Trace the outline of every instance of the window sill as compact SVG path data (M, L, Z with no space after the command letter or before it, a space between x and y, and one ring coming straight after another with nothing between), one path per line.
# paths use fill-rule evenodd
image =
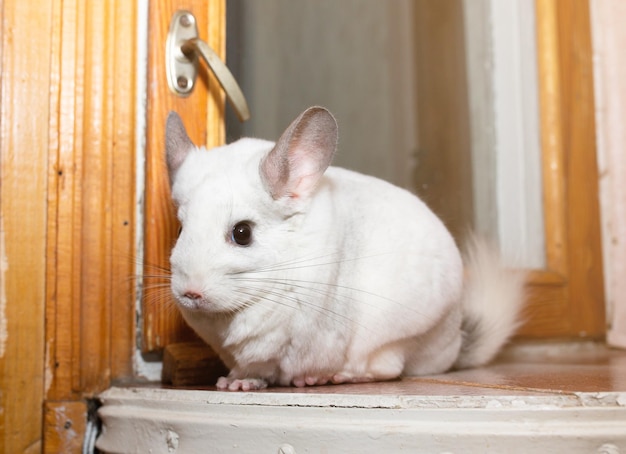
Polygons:
M220 392L210 389L168 389L153 387L111 388L101 395L103 431L96 445L105 452L210 452L214 451L253 452L386 452L401 448L409 452L454 452L462 448L465 453L502 452L545 452L558 448L558 452L619 452L626 448L626 353L586 343L554 346L524 346L511 349L495 364L485 368L377 384L332 386L301 389L274 388L260 392L236 393Z

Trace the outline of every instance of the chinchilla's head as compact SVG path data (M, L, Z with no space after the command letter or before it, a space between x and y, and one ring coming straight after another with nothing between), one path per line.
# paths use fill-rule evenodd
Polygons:
M180 307L188 311L200 311L217 314L237 311L259 299L261 294L267 295L269 280L254 280L252 272L258 274L281 262L298 236L298 220L305 212L319 182L334 154L337 142L337 125L331 114L323 108L314 107L305 111L293 122L276 143L255 139L242 139L229 145L209 150L196 147L190 140L179 116L170 112L166 126L166 157L173 197L182 228L170 258L172 275L172 291Z

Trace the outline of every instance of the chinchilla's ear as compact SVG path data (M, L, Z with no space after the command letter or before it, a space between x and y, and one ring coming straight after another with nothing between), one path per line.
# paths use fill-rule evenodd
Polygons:
M168 115L166 122L166 159L169 175L170 183L173 182L176 173L182 163L189 152L195 148L187 133L180 117L176 112L171 111Z
M321 107L311 107L298 116L285 131L277 142L275 146L262 160L260 166L260 175L266 189L275 200L287 197L294 199L306 199L311 195L324 172L330 164L337 148L338 136L337 124L335 119L329 111Z

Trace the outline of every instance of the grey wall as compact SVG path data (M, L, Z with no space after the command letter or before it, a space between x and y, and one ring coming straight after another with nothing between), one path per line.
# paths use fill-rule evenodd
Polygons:
M228 0L228 63L241 85L251 108L251 121L239 126L233 116L229 118L227 134L230 141L244 135L275 140L291 121L309 105L322 105L330 109L338 119L340 131L340 145L335 164L378 176L408 187L415 148L414 88L411 29L411 1L397 0L392 2L376 0Z

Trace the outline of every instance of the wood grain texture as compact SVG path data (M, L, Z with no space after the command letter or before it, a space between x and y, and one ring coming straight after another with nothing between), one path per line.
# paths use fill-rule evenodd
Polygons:
M134 124L135 24L136 12L133 2L102 2L60 1L55 4L54 29L56 44L52 49L50 143L49 148L47 306L46 344L48 381L46 385L48 400L72 400L104 390L113 378L132 374L131 360L134 341L134 293L132 284L134 235Z
M48 2L28 2L6 0L0 3L0 291L0 453L35 453L41 450L44 354L44 336L46 224L47 150L48 103L50 54L52 9ZM38 46L23 46L34 41Z
M590 21L588 0L537 0L536 4L543 170L545 224L548 271L562 276L561 282L547 283L532 275L529 284L528 323L519 331L522 337L603 337L606 329L604 301L598 195L598 175L596 161L593 82Z
M134 288L132 284L135 216L135 67L136 11L134 2L91 2L53 1L51 60L49 69L50 87L50 118L48 127L42 129L41 136L48 136L47 189L46 334L45 396L47 403L44 421L44 452L75 452L82 442L85 420L84 399L106 389L113 379L130 377L132 373L132 355L135 343ZM72 412L73 423L69 431L58 414L67 411Z
M132 283L135 223L135 102L136 2L83 2L79 0L36 0L29 2L7 0L0 2L2 39L1 43L0 166L0 452L72 452L79 442L84 428L84 399L107 388L112 380L131 377L135 341L135 297ZM209 116L206 112L195 120L203 132L220 110L215 106ZM65 409L75 415L70 440L59 412ZM217 143L221 140L217 125L210 131ZM223 11L217 11L218 24L223 24ZM207 16L207 3L197 1ZM43 402L47 411L42 415Z
M569 300L577 335L595 337L605 335L606 327L601 244L600 214L598 196L598 175L596 153L595 111L590 13L588 0L559 0L559 42L568 44L560 47L559 56L563 69L560 74L561 87L567 95L562 98L564 116L562 126L566 157L568 190L566 201L568 212L567 222L568 228L570 279Z
M537 18L537 48L539 76L539 94L541 121L541 139L544 197L544 220L546 227L546 261L549 268L563 275L567 274L566 207L565 202L566 181L565 158L563 146L563 131L561 126L563 121L562 104L562 97L566 95L561 89L560 84L561 65L558 53L560 44L558 38L558 14L556 2L550 1L536 2Z
M175 387L196 386L202 385L207 386L213 386L217 381L219 377L224 376L228 374L228 370L214 350L203 342L187 342L183 343L170 344L165 347L163 357L162 383Z
M44 425L45 429L44 434L44 449L42 452L51 454L66 453L81 453L82 450L87 419L87 405L81 401L66 401L64 402L47 402L44 408Z
M225 4L223 0L160 0L150 2L150 31L148 88L148 110L146 156L144 291L142 307L142 351L159 351L169 343L193 339L194 335L182 320L170 297L166 275L169 268L169 254L174 243L178 227L170 194L169 183L164 160L164 127L166 116L170 110L176 110L181 116L193 143L210 147L224 143L223 117L224 109L224 97L217 83L201 64L199 79L190 98L181 98L170 92L165 77L165 41L171 16L177 9L187 9L196 16L200 38L204 40L223 58L225 54Z

